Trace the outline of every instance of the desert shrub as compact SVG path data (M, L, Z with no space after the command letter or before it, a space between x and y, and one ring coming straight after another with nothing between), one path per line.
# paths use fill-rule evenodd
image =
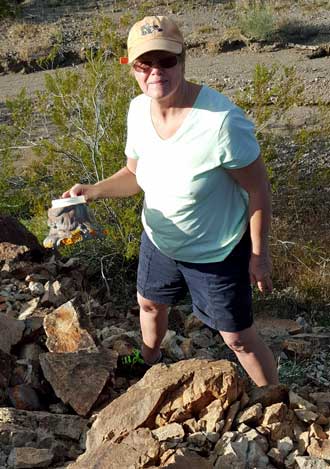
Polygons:
M1 0L0 5L0 20L6 18L10 17L14 17L19 14L20 9L19 11L18 2L11 0Z
M272 183L273 199L273 221L270 239L272 253L275 289L273 297L266 300L259 298L257 302L257 308L264 311L269 305L272 310L280 305L284 315L295 316L307 311L311 314L313 310L326 311L330 290L330 262L328 251L330 240L328 226L328 214L330 210L330 198L327 189L330 185L330 164L319 158L320 152L326 156L329 152L330 118L329 106L319 105L319 125L312 132L302 129L291 133L292 149L289 153L286 148L290 140L272 133L272 126L283 118L283 114L292 106L301 104L303 97L303 88L293 68L266 67L262 65L257 65L251 83L243 90L236 95L236 101L255 121L257 134ZM284 296L279 297L279 291L285 292ZM295 292L293 299L291 292Z
M295 67L281 67L274 65L270 68L262 64L257 64L254 70L251 83L241 91L237 93L234 99L237 104L251 114L256 125L257 136L261 135L262 131L268 128L284 115L282 114L293 106L298 105L302 102L304 88L297 77Z
M126 134L126 116L129 102L136 92L136 86L127 68L118 63L118 58L121 54L120 41L111 29L103 21L103 27L98 30L97 40L98 50L87 51L87 62L83 69L75 69L60 71L53 75L46 75L46 90L28 99L24 91L15 99L7 103L12 121L6 130L8 134L8 144L3 149L3 155L12 162L22 142L29 143L37 157L21 175L23 186L19 194L19 198L26 209L20 216L27 219L30 226L36 226L35 221L46 215L51 199L58 198L62 192L77 182L92 184L109 176L125 165L124 147ZM141 196L133 198L98 202L92 206L99 222L108 229L113 251L124 258L130 258L136 255L138 241L141 229L139 220ZM44 135L40 137L33 136L29 129L36 125L36 117L44 129ZM16 141L13 146L10 132L16 135ZM5 191L0 186L0 197Z
M250 4L238 10L238 15L237 22L242 34L250 40L265 41L269 41L273 39L276 31L276 23L275 18L269 6L268 6L262 2L247 2Z
M47 56L52 53L53 49L61 42L61 34L57 26L46 24L35 24L22 20L11 25L8 30L9 46L13 54L20 60L26 61L38 59L38 58ZM6 51L0 46L0 51L6 54ZM38 41L34 40L38 36Z

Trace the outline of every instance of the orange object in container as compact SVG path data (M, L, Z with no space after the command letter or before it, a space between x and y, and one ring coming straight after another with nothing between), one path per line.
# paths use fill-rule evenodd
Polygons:
M106 231L97 224L92 213L87 204L84 196L71 197L60 199L56 199L52 201L52 206L48 211L48 225L50 229L49 233L43 242L44 247L49 248L55 248L64 245L71 245L83 240L101 238L105 237Z

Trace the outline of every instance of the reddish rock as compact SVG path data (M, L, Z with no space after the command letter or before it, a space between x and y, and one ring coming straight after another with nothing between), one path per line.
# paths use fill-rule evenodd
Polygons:
M308 455L317 458L323 459L330 460L330 441L329 439L323 440L319 440L315 438L311 438L309 448L308 446L307 451Z
M215 399L219 399L225 410L240 397L242 390L242 383L239 379L236 368L233 364L225 360L212 361L192 359L179 362L169 366L159 364L152 367L139 382L130 388L128 392L120 396L100 412L88 435L87 446L88 451L93 450L100 445L107 439L117 441L129 432L140 427L155 428L155 420L157 413L164 422L169 422L172 415L178 408L183 409L194 414L198 413Z
M85 324L91 328L91 324L87 324L87 318L83 319L70 300L51 313L46 316L44 320L44 327L47 337L48 337L46 343L48 350L52 352L74 352L86 349L96 349L96 346L91 334L84 327Z
M25 384L22 384L9 388L8 392L10 400L16 409L34 411L41 410L41 405L37 394L33 388L29 385Z
M149 429L143 428L131 432L120 444L114 444L106 440L103 445L80 458L74 463L69 465L67 469L97 469L142 468L151 467L152 464L156 463L158 458L160 449L158 439L154 437Z
M1 228L0 235L0 260L4 260L24 257L27 255L32 259L39 262L43 257L46 251L44 249L39 243L36 237L14 218L9 216L0 215L0 224Z
M48 353L40 355L40 363L43 371L46 378L53 388L57 396L66 404L70 404L73 409L81 416L86 416L98 398L108 380L113 378L113 371L116 367L117 359L117 353L103 350L94 352L81 351L74 353Z

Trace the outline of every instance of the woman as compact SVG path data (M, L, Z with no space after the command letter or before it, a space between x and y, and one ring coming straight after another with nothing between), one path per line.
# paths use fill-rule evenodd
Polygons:
M137 284L143 342L141 352L133 361L142 361L149 366L161 360L160 345L167 329L168 305L175 303L189 291L192 299L194 314L210 327L218 330L224 341L235 353L242 366L257 385L276 384L278 380L275 361L271 352L258 336L252 319L250 282L256 284L261 292L272 291L271 268L267 241L270 219L270 197L268 180L251 124L240 109L215 90L189 82L184 78L185 58L183 37L176 24L169 17L145 17L133 26L128 37L128 60L142 93L131 102L128 117L128 135L126 145L127 165L111 177L94 185L74 185L63 197L84 195L88 201L101 198L131 196L143 189L145 196L142 218L144 229L141 244Z

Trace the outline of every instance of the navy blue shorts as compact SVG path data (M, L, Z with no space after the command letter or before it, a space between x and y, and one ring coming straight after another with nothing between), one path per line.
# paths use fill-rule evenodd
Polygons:
M137 289L140 295L156 303L172 305L183 299L189 291L192 300L193 312L200 320L208 326L219 331L230 332L237 332L250 327L253 322L250 279L249 274L249 262L251 251L251 244L249 228L241 240L224 261L211 263L193 263L178 261L170 258L161 253L148 238L145 232L142 233L137 280Z

